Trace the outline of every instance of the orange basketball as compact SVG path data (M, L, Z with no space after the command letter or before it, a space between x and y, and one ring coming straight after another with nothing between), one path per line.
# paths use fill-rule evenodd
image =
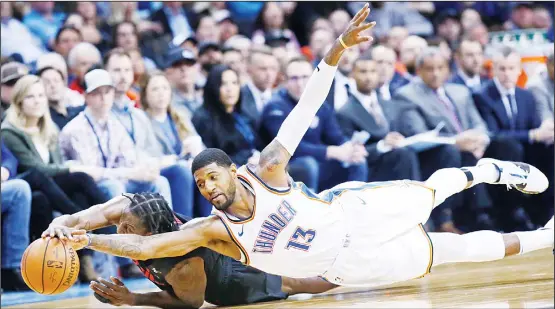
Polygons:
M48 295L54 295L64 292L74 284L78 277L80 266L79 259L77 253L73 248L62 242L57 238L45 239L40 238L36 240L28 246L23 255L21 263L21 273L26 284L33 290L38 293Z

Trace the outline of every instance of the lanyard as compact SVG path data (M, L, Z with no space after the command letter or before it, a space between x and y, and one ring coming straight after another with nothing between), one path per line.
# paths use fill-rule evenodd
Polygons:
M104 151L102 147L101 141L99 136L96 131L91 121L87 115L85 113L85 117L89 124L93 132L96 137L98 143L98 147L101 153L103 161L104 167L105 168L107 168L108 157ZM108 156L110 153L110 133L108 128L107 150Z
M182 143L178 133L177 129L173 120L171 117L172 116L168 113L167 119L168 119L171 128L176 141L177 141L175 148L174 146L174 150L178 156L179 155L180 155L182 151L182 147L181 143Z
M134 125L133 118L130 111L127 108L123 111L128 115L131 125L131 131L129 131L123 122L122 122L120 117L117 112L114 112L118 120L125 128L128 134L131 138L134 144L136 144L135 135L135 130Z

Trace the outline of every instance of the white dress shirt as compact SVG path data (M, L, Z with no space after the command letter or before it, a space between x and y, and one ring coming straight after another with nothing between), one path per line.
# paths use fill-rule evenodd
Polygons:
M511 103L508 97L508 95L510 95L515 96L515 88L507 89L501 85L497 78L494 78L494 83L498 90L501 95L501 98L503 102L506 112L510 120L511 119L513 118L513 108L515 113L517 113L518 112L516 104L516 96L515 98L515 103L513 107L511 109Z
M271 89L267 89L263 92L258 89L253 83L250 79L247 83L247 86L250 90L253 95L257 109L261 114L267 102L271 99L272 95L272 91Z
M463 70L459 69L458 72L459 76L460 75L464 82L466 86L472 89L474 89L479 88L481 84L481 80L479 75L477 74L472 77L469 77Z

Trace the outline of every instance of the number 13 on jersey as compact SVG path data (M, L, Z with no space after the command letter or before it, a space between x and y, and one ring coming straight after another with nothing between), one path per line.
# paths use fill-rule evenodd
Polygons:
M311 229L305 230L298 226L295 231L290 238L286 246L286 249L291 249L291 248L299 250L308 251L312 242L316 235L316 231Z

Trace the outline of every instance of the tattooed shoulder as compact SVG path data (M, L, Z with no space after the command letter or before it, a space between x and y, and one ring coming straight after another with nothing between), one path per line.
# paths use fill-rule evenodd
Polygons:
M274 140L263 150L260 156L259 166L266 171L271 172L275 171L277 168L282 167L288 163L290 156L286 149L278 142Z

